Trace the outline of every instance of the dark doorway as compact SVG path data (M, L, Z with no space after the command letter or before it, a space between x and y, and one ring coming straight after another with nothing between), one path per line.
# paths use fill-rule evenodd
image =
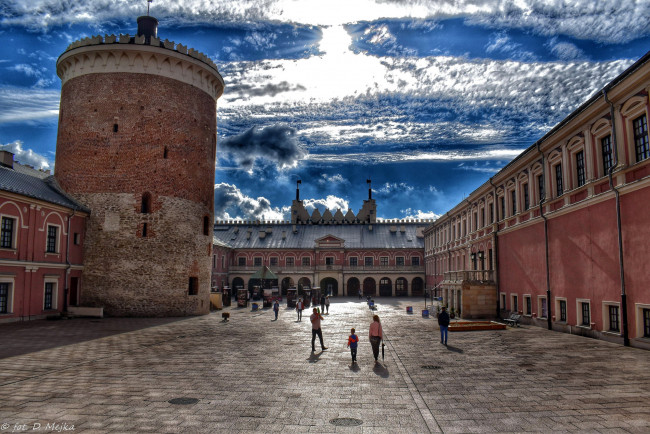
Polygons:
M325 295L337 296L338 294L338 283L336 279L332 278L325 278L321 280L320 286Z
M392 283L390 279L386 277L380 279L379 288L379 295L382 296L392 296Z
M374 279L370 277L369 277L364 280L363 285L363 292L364 296L375 296L376 294L376 283Z
M412 284L412 296L423 296L424 294L424 283L422 278L418 277L417 277L413 279Z
M408 282L405 278L401 277L396 280L396 296L407 296L408 294Z
M360 287L360 280L355 277L348 279L347 288L347 295L356 297L358 295Z

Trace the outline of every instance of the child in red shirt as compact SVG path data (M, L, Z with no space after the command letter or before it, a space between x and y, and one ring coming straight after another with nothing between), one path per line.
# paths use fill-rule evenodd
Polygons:
M351 334L348 339L348 342L347 347L350 348L351 352L352 359L352 363L356 363L357 347L359 339L358 336L356 336L354 327L351 330Z

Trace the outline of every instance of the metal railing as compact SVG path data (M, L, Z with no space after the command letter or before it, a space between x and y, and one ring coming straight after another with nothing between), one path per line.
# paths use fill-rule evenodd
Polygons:
M444 276L443 281L451 282L474 281L480 281L487 282L494 281L494 270L465 270L461 271L444 272Z

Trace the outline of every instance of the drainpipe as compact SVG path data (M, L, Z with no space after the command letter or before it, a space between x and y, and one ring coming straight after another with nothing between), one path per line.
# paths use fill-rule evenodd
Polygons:
M620 203L620 193L613 181L613 171L618 165L618 154L616 134L615 121L614 105L608 98L606 89L602 89L605 102L609 104L610 108L610 113L612 125L612 145L614 157L613 163L608 172L609 183L610 187L615 193L616 215L617 221L618 247L621 288L621 306L624 346L630 346L627 316L627 305L625 281L624 268L623 243L622 236Z
M68 305L69 283L69 275L71 267L69 256L69 250L70 238L71 234L70 232L71 224L71 220L75 215L75 209L72 214L68 216L67 228L66 251L66 267L64 287L64 297L63 312L67 314Z
M492 176L489 180L489 182L492 186L494 190L494 199L493 203L494 209L494 216L497 221L492 223L496 226L493 235L493 239L494 253L493 257L495 262L495 281L497 301L496 306L496 318L500 320L500 297L499 274L499 265L498 242L498 234L499 228L498 219L496 187L493 183L493 179Z
M539 205L540 215L544 221L544 230L545 252L546 276L546 287L547 309L547 326L548 330L552 330L552 317L551 300L550 277L549 249L548 236L548 220L544 213L544 204L546 201L545 164L544 155L540 147L540 142L535 143L542 160L542 180L544 185L543 194L540 198Z

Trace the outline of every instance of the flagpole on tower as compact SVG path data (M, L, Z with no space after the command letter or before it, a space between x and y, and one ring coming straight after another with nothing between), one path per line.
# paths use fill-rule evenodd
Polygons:
M147 16L149 16L149 13L150 5L152 2L152 0L147 0L148 3L147 8Z

